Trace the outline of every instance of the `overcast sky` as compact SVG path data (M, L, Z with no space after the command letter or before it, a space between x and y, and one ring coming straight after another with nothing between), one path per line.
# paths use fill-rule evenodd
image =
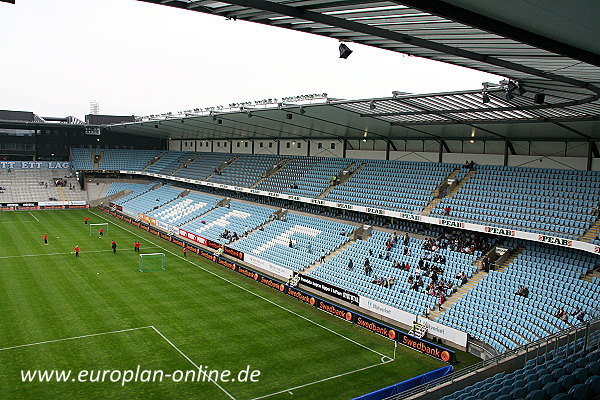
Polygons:
M0 2L0 109L32 111L43 116L76 116L81 119L88 113L91 99L100 101L100 114L146 115L270 98L313 93L325 93L334 98L352 99L390 96L393 90L414 93L426 93L480 88L483 81L499 82L499 77L458 67L352 43L347 44L354 51L347 60L339 59L338 40L242 21L229 21L224 18L131 0L17 0L15 5Z

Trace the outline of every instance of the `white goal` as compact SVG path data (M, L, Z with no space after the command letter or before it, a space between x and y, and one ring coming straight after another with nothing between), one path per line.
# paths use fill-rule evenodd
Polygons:
M139 271L143 272L166 271L166 258L164 253L147 253L139 255Z
M106 235L108 234L108 228L109 224L107 223L98 223L94 224L89 224L89 235L91 236L95 234L99 234L100 229L103 229L103 234Z

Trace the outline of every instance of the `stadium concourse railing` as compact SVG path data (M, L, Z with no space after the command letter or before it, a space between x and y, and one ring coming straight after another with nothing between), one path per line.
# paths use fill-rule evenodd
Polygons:
M395 327L387 325L375 319L321 298L312 293L296 288L298 282L291 279L286 283L240 263L244 258L244 253L228 247L219 255L212 250L223 245L209 240L204 248L198 243L191 243L186 241L174 232L166 232L144 220L128 215L114 207L99 206L99 209L111 215L181 247L189 250L228 269L269 287L279 292L318 309L390 340L401 345L447 363L453 364L457 362L455 351L446 348L442 346L408 334ZM231 257L225 259L225 254ZM392 357L387 357L392 361Z
M529 360L535 360L540 356L551 350L555 350L562 346L567 345L581 338L585 338L583 347L584 351L593 351L600 348L600 344L597 333L594 340L592 335L600 331L600 309L596 309L593 318L586 322L566 329L515 349L508 351L493 358L483 361L440 378L421 385L387 398L385 400L406 400L410 399L435 400L463 389L500 372L511 372L524 367Z
M577 249L596 254L600 254L600 246L590 243L546 234L521 231L513 229L478 224L422 215L415 213L404 212L332 201L280 193L218 183L140 171L120 170L120 174L140 175L216 188L268 197L295 201L328 207L365 213L442 226L492 234L495 235L521 239L564 247Z

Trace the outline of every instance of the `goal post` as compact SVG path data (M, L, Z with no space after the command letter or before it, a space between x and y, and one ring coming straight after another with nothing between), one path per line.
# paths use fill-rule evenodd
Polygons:
M143 272L166 271L166 258L164 253L145 253L139 255L139 271Z
M98 234L100 229L102 228L103 232L106 236L108 233L108 229L109 223L96 223L94 224L89 224L89 234L90 236Z

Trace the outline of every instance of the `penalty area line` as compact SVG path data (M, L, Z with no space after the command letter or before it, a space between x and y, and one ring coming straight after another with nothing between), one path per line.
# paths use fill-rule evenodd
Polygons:
M345 376L349 375L366 370L395 361L391 359L390 360L371 365L351 371L339 374L325 378L305 384L285 389L280 391L257 397L256 397L251 400L257 400L266 398L287 392L288 392L313 385Z
M204 376L208 378L209 381L213 383L224 393L232 400L237 400L232 395L214 380L203 370L193 361L175 345L154 326L150 326L151 330L152 329L163 339L174 349L180 354L199 371L203 373Z
M202 270L232 285L281 309L304 320L352 343L353 343L380 356L389 358L390 357L382 353L339 333L312 320L275 302L260 295L222 276L199 265L190 260L179 255L172 251L153 242L158 247L180 259L191 264L197 268ZM142 238L144 237L134 232L119 224L114 224L117 226L135 236ZM111 222L107 218L100 214L98 214L94 211L90 212L105 220Z
M0 348L0 351L15 349L19 348L28 347L45 344L73 340L90 337L105 335L127 332L138 330L147 329L152 329L152 326L144 326L140 327L104 332L91 334L71 337L51 340L25 344L13 346L2 348Z
M40 222L38 218L30 212L28 213L38 222Z
M74 254L74 252L66 252L62 253L55 253L35 254L23 255L5 256L1 256L0 259L18 258L27 257L35 257L46 256L65 255ZM91 253L108 252L112 252L112 250L93 250L89 251L82 252L79 254Z

